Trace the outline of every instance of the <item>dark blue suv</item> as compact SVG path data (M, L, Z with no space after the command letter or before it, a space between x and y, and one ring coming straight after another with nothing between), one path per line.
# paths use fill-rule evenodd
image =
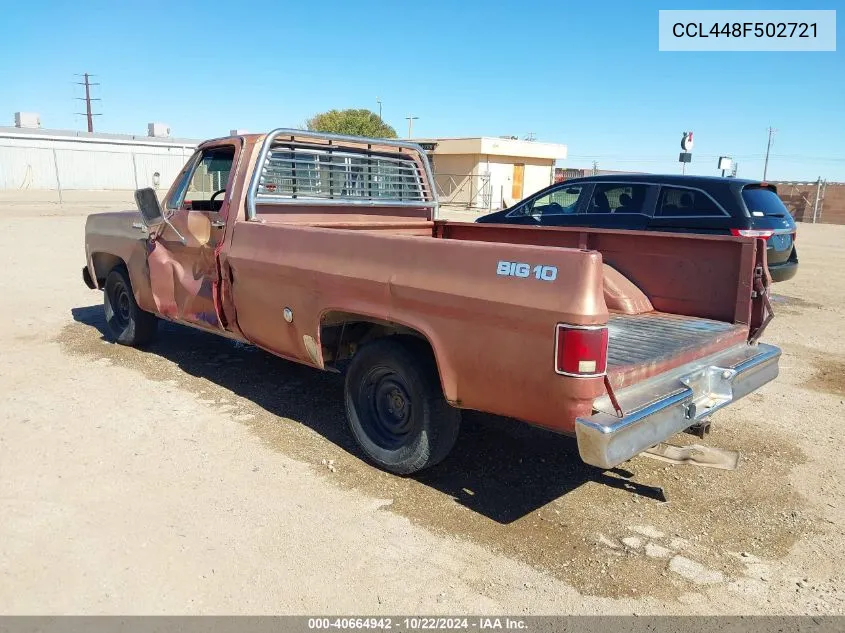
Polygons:
M767 240L767 261L773 281L786 281L797 273L798 261L795 245L796 225L791 215L777 195L775 186L764 182L731 178L674 175L630 174L626 175L585 177L556 183L536 193L513 206L479 218L476 222L546 226L559 226L638 230L651 230L760 237Z

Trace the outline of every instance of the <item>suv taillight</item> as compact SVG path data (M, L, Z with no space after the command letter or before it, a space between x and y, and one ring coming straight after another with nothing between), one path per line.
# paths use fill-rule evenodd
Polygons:
M774 230L750 229L730 229L732 236L753 237L762 238L767 240L774 234Z
M556 335L555 368L557 373L562 375L584 377L601 376L605 374L607 366L608 330L606 326L576 326L564 324L558 324L556 328Z

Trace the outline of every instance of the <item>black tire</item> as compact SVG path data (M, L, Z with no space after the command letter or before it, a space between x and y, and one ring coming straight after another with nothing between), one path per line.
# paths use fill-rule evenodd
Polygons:
M116 342L123 345L134 346L142 346L153 341L157 332L158 320L154 315L140 309L135 300L127 271L122 265L111 270L106 279L104 287L104 307L106 323L109 331Z
M443 395L434 359L428 346L410 338L391 336L373 342L361 348L353 357L346 374L344 394L347 418L354 437L369 459L384 470L401 475L408 475L432 466L443 460L453 448L459 432L461 415L460 410L449 405Z

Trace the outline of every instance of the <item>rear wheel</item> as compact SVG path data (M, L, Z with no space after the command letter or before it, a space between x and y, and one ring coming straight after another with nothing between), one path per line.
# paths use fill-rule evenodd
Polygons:
M460 411L447 403L443 395L434 360L428 347L406 337L393 336L378 340L363 347L354 356L347 371L345 385L345 402L348 421L354 437L369 459L384 469L397 474L407 475L437 464L448 455L456 441L460 425Z
M157 331L158 320L154 315L140 309L135 301L127 271L121 266L113 269L107 276L104 287L104 309L107 326L115 341L120 344L132 346L141 346L153 341Z

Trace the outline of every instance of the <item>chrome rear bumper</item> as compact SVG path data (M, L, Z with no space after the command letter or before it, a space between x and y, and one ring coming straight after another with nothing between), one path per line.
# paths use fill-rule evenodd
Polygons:
M608 396L602 396L593 403L597 412L588 418L576 418L576 436L581 458L586 463L603 468L611 468L699 422L723 407L757 389L778 376L778 360L782 351L777 347L763 344L753 345L744 344L682 366L643 382L615 393L624 414L621 418L616 414Z

